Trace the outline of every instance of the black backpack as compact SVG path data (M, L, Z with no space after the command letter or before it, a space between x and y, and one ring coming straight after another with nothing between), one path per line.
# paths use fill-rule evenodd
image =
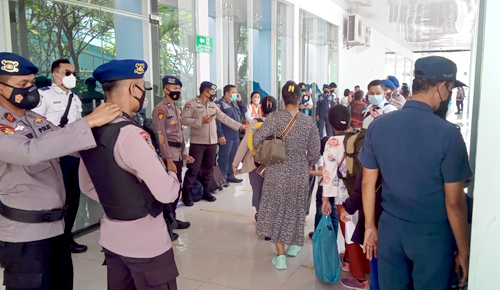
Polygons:
M358 174L363 170L363 166L358 158L359 154L364 143L365 133L366 135L366 129L362 129L356 132L342 134L345 135L344 142L343 142L345 151L343 159L340 163L339 167L337 170L337 174L340 179L342 179L348 191L349 195L354 187ZM343 176L339 169L344 160L346 161L346 168L347 170L346 177Z

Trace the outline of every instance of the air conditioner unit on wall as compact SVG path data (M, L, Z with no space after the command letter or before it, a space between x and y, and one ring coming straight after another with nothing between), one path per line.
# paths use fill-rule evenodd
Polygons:
M371 27L366 25L367 24L363 24L364 33L364 37L365 41L363 42L366 44L364 45L369 47L371 43Z
M347 39L347 44L353 46L365 45L365 29L364 24L362 18L358 15L353 14L348 16Z

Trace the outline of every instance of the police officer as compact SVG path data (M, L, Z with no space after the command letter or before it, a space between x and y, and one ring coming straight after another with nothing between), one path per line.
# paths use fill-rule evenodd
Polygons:
M45 117L56 126L63 127L67 124L71 123L82 118L82 103L76 94L71 91L76 85L76 72L74 66L66 59L60 59L53 62L51 69L53 82L51 86L44 87L40 89L41 100L39 104L33 111ZM72 236L72 230L79 206L80 196L80 189L78 183L78 172L79 158L72 156L65 156L60 158L61 166L67 198L68 210L65 219L65 234L69 237L71 251L74 253L82 253L87 250L87 246L76 243Z
M82 191L102 204L105 214L101 223L100 243L104 250L108 276L108 289L113 290L133 289L144 290L176 289L176 278L178 274L167 226L162 214L164 204L173 202L178 197L179 183L175 173L166 171L163 163L157 154L150 134L131 122L130 116L142 110L147 91L143 77L148 65L142 60L127 60L113 60L96 68L93 77L101 83L108 102L119 105L123 110L124 117L118 117L108 125L93 129L93 133L99 146L94 149L80 152L82 159L79 172Z
M218 165L225 180L225 186L228 186L227 182L236 183L240 183L244 180L236 178L232 169L232 164L238 148L240 139L239 130L235 131L230 127L221 123L218 119L216 122L217 126L217 132L219 147ZM215 102L221 111L232 119L241 124L241 114L247 113L247 108L240 95L237 91L235 85L226 85L223 91L224 93L223 97Z
M188 155L186 149L182 125L181 110L176 102L180 100L181 94L182 83L176 76L165 76L162 80L165 97L154 109L153 114L153 119L157 125L159 132L166 138L166 142L160 147L162 156L167 163L173 163L180 184L182 181L182 169L184 159L189 163L194 163L194 158ZM180 190L179 195L173 203L165 205L164 214L165 218L170 220L174 229L186 229L190 227L190 222L180 221L176 219L176 213L175 213L180 196Z
M311 95L308 91L308 85L302 82L303 83L299 83L299 87L301 88L302 93L301 97L301 101L299 105L299 111L309 116L310 112L310 111L313 107L313 101Z
M378 247L378 264L380 289L389 290L410 289L426 289L431 290L450 289L455 266L462 269L462 287L467 278L469 250L467 234L467 208L463 182L472 176L465 143L458 127L433 114L442 104L448 102L452 88L465 85L456 80L457 68L455 63L443 57L432 56L419 59L415 62L415 78L413 82L414 95L401 110L396 111L372 122L366 134L364 144L359 158L364 167L363 176L363 205L365 217L365 230L364 248L370 260ZM380 171L383 177L382 200L383 212L378 223L377 232L375 216L376 182ZM398 158L394 157L393 148L386 144L398 144Z
M16 54L1 52L0 57L0 243L0 263L4 269L4 284L8 290L24 288L48 290L53 289L73 289L73 270L68 237L63 234L65 226L63 221L67 208L65 204L66 198L60 164L58 158L78 151L92 148L96 146L90 127L103 125L122 114L117 105L105 104L96 109L93 113L60 129L43 117L31 111L40 101L39 92L33 84L38 68L26 59Z
M333 129L329 126L328 117L328 111L331 107L335 106L335 94L331 92L330 86L324 83L323 90L323 94L319 97L317 101L316 118L318 122L319 130L321 138L324 136L324 130L326 126L326 130L327 136L333 136Z
M387 79L393 83L395 87L392 92L392 100L389 102L398 109L402 109L404 106L406 102L406 100L400 93L400 89L399 91L400 84L398 79L394 76L388 76Z
M216 119L235 131L248 128L225 114L220 109L214 102L217 86L210 82L206 81L200 84L200 95L190 101L184 106L184 110L182 116L182 124L191 127L190 146L190 155L195 159L194 163L188 164L188 170L185 175L183 186L183 201L186 206L193 206L193 202L189 190L193 185L199 173L201 182L204 188L203 199L213 203L216 199L209 191L209 186L211 185L213 177L213 169L215 162L218 141Z

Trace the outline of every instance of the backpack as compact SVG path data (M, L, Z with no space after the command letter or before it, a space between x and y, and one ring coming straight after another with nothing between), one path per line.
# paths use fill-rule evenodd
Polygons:
M340 167L337 170L337 174L340 179L342 179L348 191L349 195L354 187L358 174L363 170L363 166L359 160L358 156L364 143L365 133L366 135L366 129L362 129L359 131L345 134L344 142L344 147L345 151L343 161L345 158L347 172L344 178L339 169ZM340 164L344 163L342 161Z

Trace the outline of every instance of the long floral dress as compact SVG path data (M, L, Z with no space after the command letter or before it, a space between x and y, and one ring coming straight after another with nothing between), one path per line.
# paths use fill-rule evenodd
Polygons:
M286 160L282 163L269 166L266 169L257 225L257 234L262 236L269 237L273 243L282 243L288 245L297 245L302 246L304 241L305 204L308 196L309 182L309 162L316 163L320 157L320 138L315 122L311 117L298 112L297 121L285 138ZM282 133L292 118L291 114L287 111L279 111L268 116L260 129L256 131L253 137L253 144L256 149L266 138L274 135L276 128L276 116L279 121L278 136Z

